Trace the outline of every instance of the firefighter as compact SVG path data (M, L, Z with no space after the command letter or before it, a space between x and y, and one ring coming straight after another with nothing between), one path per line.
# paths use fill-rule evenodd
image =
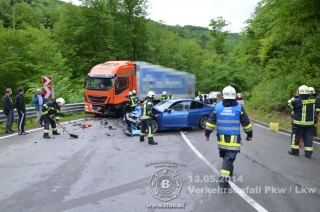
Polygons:
M141 123L140 142L143 142L144 140L145 131L147 130L148 132L148 143L151 145L157 145L158 143L154 141L153 136L153 131L152 122L151 118L153 117L152 111L153 103L153 99L155 98L155 94L153 91L149 91L147 95L146 100L143 102L141 110L141 118L140 116Z
M130 112L134 111L136 106L137 106L137 100L135 96L134 97L133 92L129 92L129 98Z
M139 104L139 100L135 89L134 91L133 89L132 94L134 96L135 96L137 104Z
M226 189L230 187L229 182L230 176L232 176L233 170L233 163L236 158L237 153L240 152L241 140L240 124L247 135L246 140L252 140L252 136L253 134L251 124L249 118L241 104L236 101L236 90L231 86L227 86L222 90L223 96L223 100L217 103L215 107L206 124L205 137L206 141L209 141L209 137L215 126L217 126L217 138L218 144L219 154L223 159L223 163L220 171L219 184L220 189Z
M173 99L174 98L171 92L168 94L168 99Z
M44 131L43 138L49 139L51 138L49 135L49 123L51 124L52 132L53 135L59 135L61 134L57 132L56 124L60 124L59 119L60 119L59 114L60 116L60 107L65 104L65 100L62 98L58 98L58 99L51 101L50 101L43 105L42 112L42 118L44 121ZM51 116L54 115L54 118ZM54 119L55 117L55 121Z
M291 150L287 152L291 155L299 156L299 142L301 138L303 138L305 154L305 157L310 158L313 152L313 148L314 124L314 115L318 116L320 111L320 106L317 100L310 98L309 93L309 88L305 85L299 86L299 97L290 99L287 104L293 111L293 119L291 141Z
M314 88L313 87L309 87L309 91L310 97L315 99L319 97L317 95Z
M160 102L166 100L167 99L167 95L166 91L163 91L162 96L160 98Z

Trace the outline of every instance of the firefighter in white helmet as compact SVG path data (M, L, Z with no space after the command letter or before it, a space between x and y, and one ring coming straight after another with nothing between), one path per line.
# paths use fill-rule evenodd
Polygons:
M153 136L153 131L152 122L151 118L153 117L152 110L154 104L153 103L154 97L155 99L155 94L153 91L149 91L145 100L143 104L142 103L141 114L141 118L140 116L141 123L140 142L143 142L144 140L145 132L147 129L148 133L148 143L151 145L157 145L158 143L154 141Z
M167 95L166 91L163 91L162 94L161 98L160 96L160 101L163 101L167 99Z
M227 86L222 90L223 96L223 100L217 103L215 107L206 124L205 139L209 142L209 137L215 126L217 126L217 136L219 152L220 155L223 159L223 163L220 171L219 184L220 189L226 189L230 187L229 182L230 176L232 176L233 170L233 163L236 158L237 153L240 152L241 141L241 137L240 124L247 135L246 140L252 140L253 134L251 124L249 118L241 104L236 101L236 90L231 86Z
M137 106L137 102L136 98L133 94L133 92L129 92L129 101L130 111L128 112L134 111L136 106Z
M61 134L57 132L56 124L60 124L59 119L60 121L60 116L59 118L60 112L60 108L65 104L65 100L62 98L58 98L58 99L51 101L50 101L43 105L42 110L42 118L44 121L44 131L43 138L49 139L51 138L49 135L49 123L51 124L52 132L53 135L59 135Z
M135 97L138 105L139 101L136 90L133 90L132 93L133 97L134 95Z
M305 157L310 158L313 152L313 137L315 132L314 121L314 115L318 116L320 111L320 107L319 102L315 99L310 98L309 93L309 86L303 85L298 88L299 97L290 99L287 104L293 111L292 133L291 138L291 150L287 152L291 155L299 156L299 142L301 138L303 138L305 154Z

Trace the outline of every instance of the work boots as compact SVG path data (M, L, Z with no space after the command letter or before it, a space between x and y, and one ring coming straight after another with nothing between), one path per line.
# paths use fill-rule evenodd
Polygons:
M47 134L49 133L45 133L43 136L43 138L50 139L52 138Z
M230 188L230 186L229 182L230 178L229 177L221 176L219 178L219 185L220 189L226 189Z
M288 154L296 156L299 156L299 152L296 152L295 150L295 152L291 150L287 152L289 153Z
M140 136L140 142L143 142L144 140L144 136Z
M151 145L157 145L158 143L154 141L149 141L148 144Z
M61 134L56 131L52 131L54 132L51 134L55 135L59 135Z

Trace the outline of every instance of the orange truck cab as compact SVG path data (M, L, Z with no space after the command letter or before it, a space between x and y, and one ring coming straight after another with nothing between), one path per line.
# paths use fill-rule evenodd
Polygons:
M87 113L91 113L97 115L106 116L123 116L125 112L125 107L128 102L128 93L133 90L137 90L136 79L136 68L134 63L130 61L109 61L102 64L99 64L93 67L90 72L85 79L85 107L84 111Z
M113 116L113 115L121 117L125 114L126 106L129 101L128 97L129 91L136 90L138 101L143 102L148 92L152 91L156 94L155 98L155 102L160 101L161 94L165 91L173 94L174 98L178 99L185 98L193 98L195 91L195 75L190 73L160 66L141 61L109 61L102 64L99 64L93 67L85 79L85 112L94 114L98 116Z

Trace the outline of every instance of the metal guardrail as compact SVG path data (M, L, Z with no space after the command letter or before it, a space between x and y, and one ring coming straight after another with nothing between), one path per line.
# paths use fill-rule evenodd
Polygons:
M60 113L66 113L68 112L73 113L79 111L84 111L84 103L77 103L73 104L67 104L61 107ZM30 108L26 108L26 119L35 118L37 117L37 112L34 107ZM5 122L6 122L6 117L2 110L0 110L0 123ZM15 108L14 113L14 119L17 120L19 119L18 114Z

